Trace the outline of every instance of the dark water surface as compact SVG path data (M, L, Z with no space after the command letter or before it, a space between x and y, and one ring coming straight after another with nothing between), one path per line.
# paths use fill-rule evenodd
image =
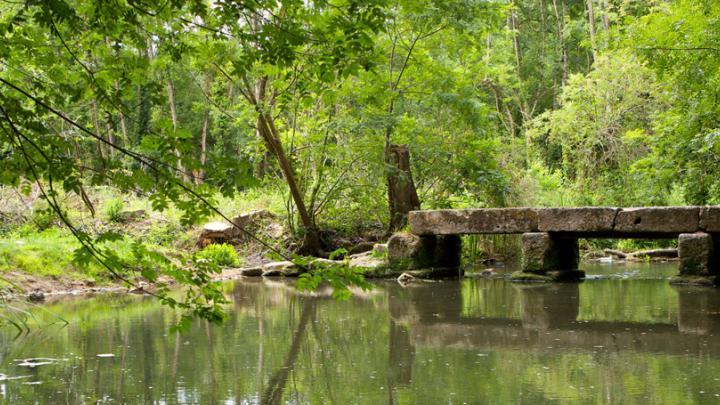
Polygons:
M612 278L590 279L578 284L518 285L500 279L468 278L462 280L413 284L404 288L393 282L380 283L373 291L341 303L319 293L316 297L301 296L283 281L241 281L225 286L234 301L228 321L220 327L197 321L185 336L167 333L177 316L147 297L110 296L58 302L45 307L69 321L68 326L48 325L16 338L14 329L0 329L0 401L7 403L200 403L204 404L285 403L343 404L626 403L664 404L720 403L720 290L672 287L664 277L675 273L676 265L637 264L633 266L585 265L589 274L614 274ZM52 322L53 314L36 311L40 323Z

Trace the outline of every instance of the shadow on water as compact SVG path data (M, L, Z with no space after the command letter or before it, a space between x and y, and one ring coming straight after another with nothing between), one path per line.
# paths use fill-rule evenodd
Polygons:
M69 320L69 326L39 330L12 341L12 330L0 330L0 402L15 403L37 402L60 403L118 402L207 403L456 403L619 402L684 403L703 402L720 397L720 294L714 289L672 287L663 279L605 278L576 284L518 285L499 279L478 278L459 281L416 283L403 288L394 282L383 282L372 292L341 303L330 298L327 289L311 295L297 293L289 282L274 280L244 281L226 285L233 302L227 322L219 327L197 321L186 335L167 334L176 314L151 300L124 296L62 301L49 308ZM31 358L48 358L45 365L27 367ZM108 358L97 354L115 354Z

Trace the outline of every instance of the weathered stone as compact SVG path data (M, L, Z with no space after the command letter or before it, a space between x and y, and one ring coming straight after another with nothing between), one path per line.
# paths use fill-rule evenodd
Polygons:
M576 270L579 262L579 250L577 238L559 236L543 232L523 233L522 240L523 247L522 252L522 271L528 273L544 273L548 271L563 270Z
M538 230L542 232L612 232L616 214L620 210L616 208L592 207L577 207L575 208L545 208L537 210L538 222Z
M456 235L420 236L414 234L404 233L397 233L392 236L388 242L388 259L390 266L399 269L407 270L431 268L435 267L446 268L457 268L460 264L460 254L461 244L460 237Z
M420 235L496 234L519 233L537 231L537 212L531 208L492 208L490 209L439 210L411 211L409 217L410 228L413 233Z
M415 277L405 272L404 272L397 278L397 282L402 285L406 285L414 281L417 281Z
M353 246L349 249L348 254L351 255L367 252L372 250L374 246L374 242L363 241Z
M201 248L213 243L223 243L229 241L234 237L233 226L225 222L211 222L206 224L205 224L198 239L197 246Z
M368 254L364 254L366 255L351 257L349 264L350 268L361 271L367 275L376 277L389 276L386 273L387 267L387 263L386 261L372 256Z
M711 235L703 232L687 233L680 234L678 240L679 272L680 276L707 276L716 275L713 239Z
M120 222L131 222L139 220L145 217L147 214L145 210L139 209L140 210L124 211L119 214L119 218Z
M700 210L699 226L700 230L707 232L720 232L720 206L709 206L705 207L701 207Z
M381 244L378 243L373 246L372 252L377 255L387 255L388 249L388 245L387 243Z
M273 262L263 265L263 271L262 276L266 277L273 276L295 276L300 273L299 268L293 263L289 261L282 261L278 262Z
M257 277L262 275L263 273L263 268L259 266L256 267L244 268L240 270L239 274L242 276L249 277Z
M345 263L342 261L331 260L322 258L317 258L309 263L309 269L316 269L329 268L335 266L341 266Z
M662 234L685 233L695 232L698 230L700 209L699 207L648 207L644 208L625 208L620 210L616 217L614 231L621 233Z

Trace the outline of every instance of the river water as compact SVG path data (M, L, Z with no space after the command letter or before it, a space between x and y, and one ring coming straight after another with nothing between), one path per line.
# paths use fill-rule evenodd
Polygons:
M106 295L90 299L65 300L32 310L41 326L17 337L14 328L0 329L0 401L4 403L200 403L205 404L286 403L347 404L624 403L671 404L720 402L720 300L717 289L671 287L666 278L676 272L676 264L639 264L630 266L584 265L590 279L576 284L530 285L480 277L438 282L422 282L403 287L394 282L379 282L374 290L341 303L320 292L312 297L295 293L290 284L277 280L248 280L224 285L233 302L227 322L219 327L196 321L190 332L180 335L167 332L177 317L150 298ZM70 323L58 323L58 316Z

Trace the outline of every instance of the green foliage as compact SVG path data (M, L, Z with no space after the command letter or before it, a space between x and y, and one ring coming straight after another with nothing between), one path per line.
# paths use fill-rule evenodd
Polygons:
M118 223L123 221L122 213L124 208L124 202L120 199L112 199L106 203L105 208L105 215L110 222Z
M203 259L211 262L219 266L232 267L236 267L241 264L240 259L234 247L228 244L210 244L195 254L197 259Z

